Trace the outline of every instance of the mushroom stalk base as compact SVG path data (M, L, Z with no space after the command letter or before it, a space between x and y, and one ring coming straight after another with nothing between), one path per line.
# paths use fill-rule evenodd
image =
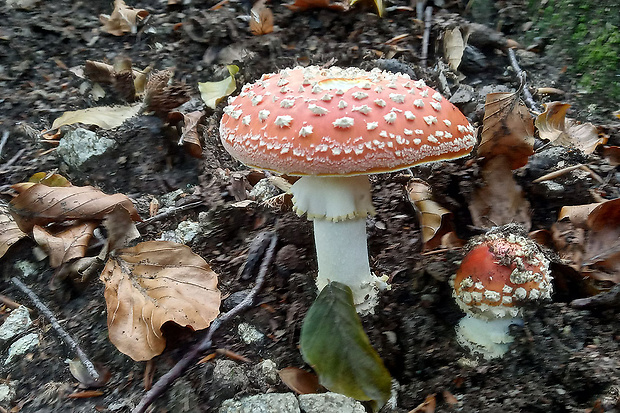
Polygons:
M373 312L378 299L378 287L385 283L371 273L368 258L366 231L366 218L358 218L336 222L332 222L318 219L314 219L314 232L319 272L317 280L317 286L320 290L332 281L337 281L347 285L351 288L358 313L364 313Z
M462 318L456 328L456 338L460 345L474 353L480 354L486 359L490 359L502 357L508 350L510 345L515 339L510 335L510 325L523 325L523 319L517 318L481 319L468 314Z

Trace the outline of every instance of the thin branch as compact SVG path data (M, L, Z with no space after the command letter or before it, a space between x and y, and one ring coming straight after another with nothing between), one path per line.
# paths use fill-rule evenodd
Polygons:
M5 145L10 135L9 131L4 131L0 140L0 157L2 153Z
M52 326L71 351L75 352L82 363L93 380L94 381L99 381L100 376L94 365L89 359L85 353L79 346L69 333L64 330L52 312L44 303L40 301L36 294L30 289L20 280L16 277L12 277L11 280L20 290L28 296L40 313L42 313L49 321Z
M147 225L152 223L163 219L180 212L198 207L204 205L202 201L197 201L180 206L166 211L147 219L141 222L137 223L136 228L141 229Z
M533 110L539 113L543 112L535 102L525 82L526 76L525 72L521 69L517 61L515 52L513 48L508 48L508 54L511 65L515 71L516 75L522 82L523 94L524 100L529 109Z
M178 378L186 371L192 362L197 359L198 355L211 347L213 336L220 326L229 321L244 310L251 306L257 293L262 287L265 277L273 258L278 237L274 234L261 264L255 285L249 294L237 305L229 311L221 315L212 322L204 338L185 355L174 367L161 377L143 397L132 413L144 413L149 406Z
M589 297L572 300L570 306L577 309L597 309L620 308L620 284L617 284L608 291Z
M421 66L425 68L427 66L428 48L429 48L430 34L432 23L432 12L433 10L431 6L427 6L425 10L425 27L423 35L423 39L421 57Z

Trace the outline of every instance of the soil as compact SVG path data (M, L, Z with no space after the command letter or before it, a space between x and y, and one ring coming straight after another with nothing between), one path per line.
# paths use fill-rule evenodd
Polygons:
M519 86L501 45L505 38L482 35L478 54L470 57L462 80L447 76L447 89L440 84L447 72L435 45L442 29L473 19L460 8L435 9L426 69L421 66L423 26L404 0L389 1L387 17L379 18L368 4L360 4L347 13L331 10L292 11L279 3L271 4L277 30L265 36L253 36L246 27L251 3L232 1L213 11L214 1L188 1L171 7L160 1L141 0L131 4L151 12L147 22L137 33L116 37L101 32L97 15L111 12L110 1L70 1L38 2L28 11L0 5L0 131L11 134L0 156L0 187L8 202L9 185L27 180L34 172L58 169L76 185L94 185L108 193L121 192L131 196L143 218L148 216L149 200L181 188L176 207L198 200L203 203L143 227L143 239L154 239L186 220L206 220L209 229L191 243L192 250L206 259L218 274L226 310L254 283L237 275L254 237L265 231L275 231L279 237L278 256L255 306L217 332L213 345L248 357L247 371L264 359L272 359L279 368L291 366L306 368L297 348L301 323L314 298L315 263L311 225L291 212L276 210L254 203L238 206L232 181L247 178L247 168L231 159L219 143L217 127L223 107L208 112L203 122L204 159L196 160L176 146L176 138L157 116L140 116L111 131L93 130L120 143L117 149L78 171L63 166L49 144L41 142L39 135L64 111L120 102L112 93L97 103L90 97L89 84L66 69L83 65L86 60L111 61L116 57L130 57L135 67L174 68L176 81L185 82L197 96L196 83L224 78L224 64L237 60L239 84L255 80L262 74L301 64L377 67L408 72L449 95L465 84L473 95L459 105L476 126L481 125L485 92L514 90ZM578 282L557 284L553 301L525 311L525 328L514 328L515 344L502 360L474 360L455 340L454 327L462 314L452 299L448 280L461 258L459 249L422 254L419 224L402 185L409 177L397 173L372 176L373 199L378 215L368 220L368 240L373 272L390 277L392 289L382 294L376 314L362 318L366 332L399 386L397 412L408 412L435 393L438 412L620 412L620 308L574 309L569 301L589 294ZM16 386L16 398L3 408L24 412L90 412L129 411L143 395L145 363L135 362L117 350L108 340L103 285L97 280L48 288L53 272L45 261L36 261L30 240L15 245L0 262L0 293L30 307L28 299L8 281L14 275L22 276L15 264L24 260L34 263L34 273L25 281L48 306L91 358L111 371L111 378L100 397L67 399L78 387L64 360L71 356L46 319L38 315L33 328L42 340L38 348L9 366L0 365L0 377ZM532 207L532 230L549 228L562 205L595 202L590 189L603 186L609 199L619 197L619 172L595 154L587 156L573 150L543 148L516 176ZM236 389L214 379L214 362L194 366L154 404L156 412L213 412L230 396L289 390L280 382L271 385L251 377ZM477 164L467 159L447 164L415 168L413 173L432 184L437 201L453 211L457 235L466 240L482 231L473 226L467 207L479 175ZM573 104L570 117L600 123L610 118L580 106L579 92L563 70L564 62L549 60L545 55L521 51L517 55L532 87L557 87L566 91L562 99ZM577 163L586 159L606 181L603 185L589 178L562 177L562 192L552 192L530 181L554 169L560 161ZM528 19L525 0L498 2L484 23L494 27L501 19L506 35L518 40ZM200 336L169 325L167 350L155 359L155 380L166 372ZM260 342L245 345L236 330L240 322L249 323L268 337ZM612 145L620 145L619 122L604 126ZM389 40L404 33L409 35L397 43ZM551 97L536 97L538 104Z

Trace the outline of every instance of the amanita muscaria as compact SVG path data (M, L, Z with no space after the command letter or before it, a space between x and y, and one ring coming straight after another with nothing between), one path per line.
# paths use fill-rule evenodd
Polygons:
M453 294L458 305L466 312L466 316L460 321L456 328L458 342L464 347L489 359L503 356L514 338L509 334L510 325L522 325L522 306L527 303L549 299L552 292L551 277L548 260L538 244L524 235L521 227L512 224L491 230L487 234L473 239L466 247L466 252L459 269L451 281L454 288Z
M230 98L220 124L220 134L223 145L234 157L247 165L276 172L302 176L292 187L294 208L299 215L307 214L308 219L313 220L319 271L317 285L320 290L331 281L340 281L352 289L355 302L359 312L372 311L377 299L377 287L383 283L371 273L368 258L365 221L368 214L374 214L368 174L396 171L423 163L452 159L467 156L475 144L474 129L459 110L421 80L411 80L409 76L377 70L367 71L355 68L313 67L285 69L275 74L266 74L254 83L245 85L238 96Z

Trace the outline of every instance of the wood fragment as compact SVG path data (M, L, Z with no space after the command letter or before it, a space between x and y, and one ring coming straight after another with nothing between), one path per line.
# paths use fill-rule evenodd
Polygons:
M67 395L66 397L70 399L79 399L86 398L99 397L105 394L103 393L105 392L98 390L87 390L85 391L77 392Z
M514 48L508 48L508 54L511 65L515 71L516 75L522 82L523 96L525 102L529 109L537 112L542 113L541 108L535 103L531 94L526 84L526 74L520 67L517 60Z
M216 350L216 354L225 356L226 357L232 360L247 363L251 362L251 360L244 356L240 354L224 348L219 348Z
M537 183L545 181L554 179L574 170L579 169L583 166L585 165L582 164L579 164L567 167L561 169L544 175L532 181L532 183Z
M425 27L423 35L423 39L420 65L423 67L427 67L428 47L429 49L430 34L432 23L432 12L433 10L431 6L427 6L425 10Z

